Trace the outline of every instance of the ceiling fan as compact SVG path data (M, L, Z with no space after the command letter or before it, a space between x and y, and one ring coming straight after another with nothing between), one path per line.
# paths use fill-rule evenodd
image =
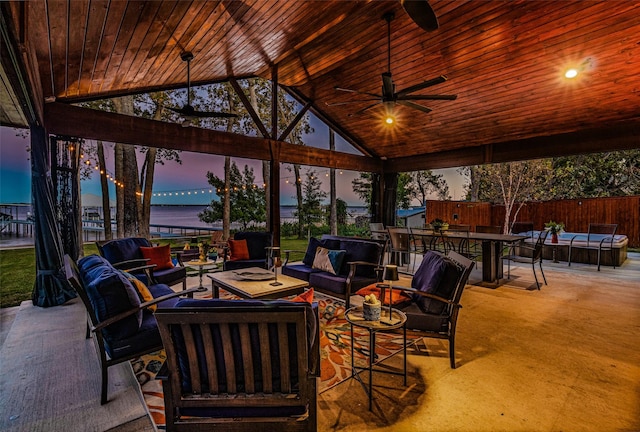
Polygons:
M359 95L370 96L370 98L345 102L331 103L327 105L331 106L342 105L359 103L367 101L376 101L376 102L359 110L354 114L361 114L380 103L384 104L386 108L390 109L396 104L401 105L427 113L432 112L431 108L418 104L412 101L433 100L455 100L458 95L443 95L439 94L419 95L413 95L414 92L445 82L448 79L443 75L406 88L398 91L393 80L391 70L391 22L395 17L394 12L386 12L382 18L387 21L388 39L388 65L387 72L382 73L382 94L377 94L339 87L334 87L335 90L351 93Z
M196 111L191 104L191 95L190 88L191 90L190 73L190 62L194 57L192 53L188 51L181 53L181 59L187 63L187 103L181 108L166 107L170 110L184 117L186 122L189 122L198 118L228 118L237 117L237 114L233 113L206 111Z
M407 13L417 25L426 31L433 31L439 29L439 24L435 13L427 0L399 0Z

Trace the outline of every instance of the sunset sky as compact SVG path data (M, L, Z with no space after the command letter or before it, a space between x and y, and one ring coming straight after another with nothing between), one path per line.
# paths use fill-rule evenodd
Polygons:
M172 161L156 166L153 204L195 204L206 205L216 196L210 193L206 175L207 171L211 171L221 178L224 172L224 157L220 156L187 152L181 152L182 166ZM30 140L17 136L17 130L0 126L0 203L29 203L31 199L31 178L28 148ZM352 191L352 180L359 175L356 171L336 171L338 196L350 205L362 205L359 199ZM287 169L291 166L285 163L281 168L281 205L294 204L295 190L293 186L294 177L292 172ZM328 128L313 118L312 123L315 133L305 137L305 144L328 149ZM457 174L455 169L437 171L444 174L448 182L452 199L460 199L463 192L463 179ZM261 162L256 160L233 158L240 169L246 164L253 168L257 183L262 184ZM81 182L82 193L101 195L97 172L90 180ZM323 180L323 189L329 189L328 169L312 167ZM358 153L340 138L336 136L336 150L354 153ZM107 165L113 173L113 151L105 149ZM303 167L303 176L309 167Z

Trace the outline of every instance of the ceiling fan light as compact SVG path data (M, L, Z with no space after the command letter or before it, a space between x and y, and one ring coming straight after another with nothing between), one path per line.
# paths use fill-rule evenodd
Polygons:
M391 125L395 123L395 118L391 115L387 115L385 119L385 123L388 125Z
M572 79L578 76L578 70L574 68L571 68L567 70L564 75L566 79Z

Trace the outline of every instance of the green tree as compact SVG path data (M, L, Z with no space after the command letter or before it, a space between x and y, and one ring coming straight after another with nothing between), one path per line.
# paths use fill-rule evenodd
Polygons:
M413 188L411 175L408 173L398 173L397 198L397 208L401 208L405 209L410 207L412 198ZM359 177L355 178L352 182L353 191L358 195L360 199L366 203L370 208L371 202L371 193L372 189L371 180L371 173L365 172L360 172Z
M260 129L249 114L241 99L229 83L222 83L201 87L206 91L194 93L193 102L196 109L207 110L225 111L229 107L231 112L238 113L238 118L229 120L216 118L199 119L198 126L206 128L217 129L225 128L229 132L251 136L263 135ZM251 104L260 120L268 134L272 130L271 125L272 117L271 113L272 85L270 81L262 78L252 78L244 80L238 80L238 85ZM301 108L299 104L280 90L277 95L278 105L278 131L283 131L295 117L297 113ZM293 144L304 145L303 135L312 133L313 129L310 125L308 115L304 115L284 140ZM269 164L264 162L262 176L267 196L270 190L269 177ZM301 201L302 190L298 188L297 192L298 200ZM300 166L293 166L294 171L299 172ZM223 226L227 227L224 219Z
M347 219L347 204L344 200L340 198L336 198L336 219L338 225L346 225ZM327 206L326 219L326 223L329 225L331 221L330 205Z
M430 170L423 171L416 171L409 173L411 177L411 197L419 201L423 207L426 205L427 197L433 193L435 193L440 200L449 200L450 198L448 185L442 174L435 174Z
M234 161L230 167L229 183L230 185L229 195L231 203L230 218L231 222L237 222L241 224L243 230L246 230L251 223L262 223L266 221L265 198L264 189L259 187L255 184L255 176L252 168L245 165L242 174ZM218 220L222 219L224 211L224 203L218 200L212 200L209 206L198 215L201 220L208 223L212 223ZM225 193L225 179L221 179L211 172L207 172L207 176L209 184L216 188L217 195L220 197Z
M548 192L551 171L551 164L549 159L535 160L484 165L473 167L476 171L476 179L479 183L478 187L479 193L478 197L480 201L490 202L505 205L504 233L508 233L520 210L526 201L538 200L543 199Z
M593 154L570 156L554 158L552 162L553 170L553 177L550 190L550 198L557 199L591 198L600 197L635 195L640 194L640 149Z
M322 201L326 198L327 193L321 189L322 182L320 180L315 170L311 169L306 173L306 178L303 184L303 202L301 211L296 211L294 214L304 226L306 226L309 232L312 224L323 220L323 212Z

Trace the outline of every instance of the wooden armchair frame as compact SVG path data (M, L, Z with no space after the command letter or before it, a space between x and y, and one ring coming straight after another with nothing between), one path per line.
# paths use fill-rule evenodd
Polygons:
M167 354L167 361L158 375L163 384L166 425L168 431L196 430L239 431L274 430L299 431L317 431L317 378L319 374L319 349L316 326L313 345L309 343L308 314L312 314L317 323L317 317L307 304L270 305L266 304L245 306L183 307L159 310L156 314L161 335ZM233 416L225 417L232 412Z

